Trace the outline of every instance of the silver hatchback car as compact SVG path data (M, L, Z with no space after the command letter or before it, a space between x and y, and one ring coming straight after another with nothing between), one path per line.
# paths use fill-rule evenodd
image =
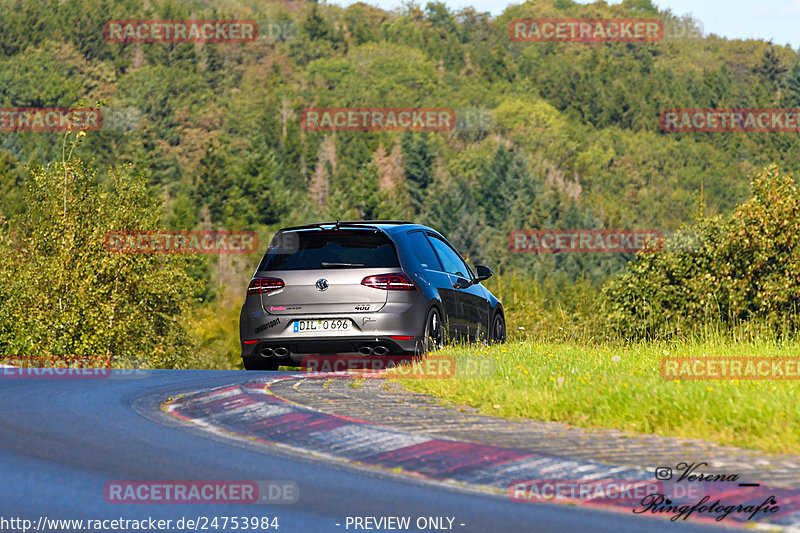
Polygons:
M437 349L449 341L506 342L506 326L501 302L480 283L493 274L487 266L477 265L475 273L447 240L431 228L404 221L351 221L323 223L282 229L276 233L249 285L240 318L241 356L247 370L275 370L281 364L297 364L307 355L353 355L372 356L416 355Z

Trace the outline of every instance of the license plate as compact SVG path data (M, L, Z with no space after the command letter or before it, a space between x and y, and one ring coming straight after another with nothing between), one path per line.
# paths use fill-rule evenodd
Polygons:
M293 333L312 333L334 331L345 331L350 329L350 321L346 319L324 319L320 320L296 320L293 324Z

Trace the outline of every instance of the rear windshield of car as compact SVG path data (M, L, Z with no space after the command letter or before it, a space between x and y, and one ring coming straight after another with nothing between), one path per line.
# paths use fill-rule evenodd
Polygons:
M344 268L394 268L400 266L393 244L384 233L368 230L347 230L282 232L277 234L259 266L259 271L306 270Z

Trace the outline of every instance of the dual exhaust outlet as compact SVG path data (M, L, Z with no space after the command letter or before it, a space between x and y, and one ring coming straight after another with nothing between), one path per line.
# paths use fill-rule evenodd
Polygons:
M379 356L388 354L389 350L386 346L382 345L378 345L373 348L369 346L363 346L358 350L359 354L364 355L377 355Z
M288 348L282 346L275 348L265 347L260 350L260 355L265 358L278 357L282 358L290 355L290 352ZM371 355L376 355L381 356L389 353L389 348L380 344L374 347L364 346L358 349L359 354L366 356Z
M290 351L285 347L280 347L273 349L274 348L265 347L260 351L260 355L265 358L276 357L285 357L289 355Z

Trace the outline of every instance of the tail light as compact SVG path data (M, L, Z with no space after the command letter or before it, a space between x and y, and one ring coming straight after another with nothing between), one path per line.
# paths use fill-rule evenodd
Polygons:
M375 275L366 277L362 280L361 284L365 286L383 290L393 290L408 291L417 290L411 279L405 273L391 273L387 274Z
M261 278L257 277L252 279L249 285L247 293L248 295L265 294L284 288L285 285L283 280L278 278Z

